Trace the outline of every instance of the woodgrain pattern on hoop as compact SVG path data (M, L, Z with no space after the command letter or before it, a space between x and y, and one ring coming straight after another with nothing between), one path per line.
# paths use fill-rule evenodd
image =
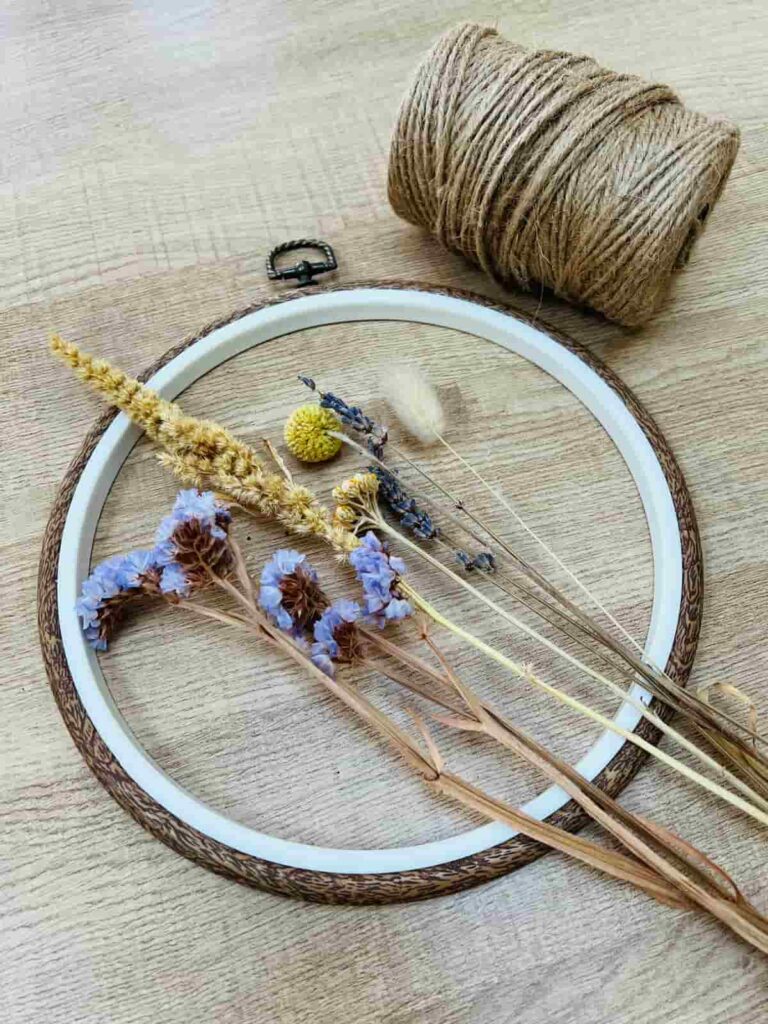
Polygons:
M59 626L57 598L57 568L63 528L75 488L94 449L117 412L109 409L97 420L66 473L54 504L43 541L38 580L38 622L43 654L50 685L69 732L89 767L116 801L146 829L177 852L212 871L247 885L323 903L380 903L427 898L465 889L519 868L545 853L546 846L519 835L484 851L451 862L425 868L379 874L341 874L290 867L237 851L195 829L158 804L124 771L98 733L84 709L65 658ZM343 291L363 287L420 290L463 299L512 316L547 334L587 364L620 398L641 427L656 455L668 484L677 515L682 551L682 596L674 642L665 671L682 684L690 673L697 645L702 613L702 555L694 511L682 473L656 424L628 388L609 368L575 341L531 319L510 305L504 306L471 292L411 282L363 281L314 290ZM632 744L626 744L593 781L612 796L621 792L648 756ZM293 292L254 304L206 326L202 331L169 350L140 376L145 381L190 345L221 327L265 307L299 298L305 293ZM569 831L577 831L589 819L571 800L546 820ZM634 731L655 743L659 731L643 718ZM653 700L655 713L666 720L671 715L668 708Z

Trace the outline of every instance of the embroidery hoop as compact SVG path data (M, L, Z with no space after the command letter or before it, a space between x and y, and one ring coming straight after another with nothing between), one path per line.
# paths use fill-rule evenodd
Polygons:
M141 432L112 409L98 419L62 482L43 541L38 588L39 627L47 672L59 708L82 756L113 797L157 838L208 869L261 888L323 902L370 903L422 898L465 888L513 870L545 852L546 848L495 822L437 842L383 850L336 850L277 839L227 818L178 785L155 764L132 735L110 695L96 657L85 642L74 612L74 601L88 569L92 544L106 495ZM493 342L531 361L560 382L591 411L615 443L637 485L648 523L654 558L654 599L645 653L681 683L692 667L701 620L701 550L691 500L679 468L655 423L617 376L580 345L514 310L471 293L408 282L362 283L289 294L234 313L169 351L141 377L169 400L222 362L250 348L304 329L340 322L398 320L451 328ZM647 755L610 732L604 732L578 763L579 771L611 794L619 793L636 772ZM558 787L550 787L524 806L527 812L573 831L585 824L585 815ZM622 725L656 742L658 732L625 703L615 716ZM636 685L632 694L648 703L649 694ZM669 709L654 703L655 712L665 718Z

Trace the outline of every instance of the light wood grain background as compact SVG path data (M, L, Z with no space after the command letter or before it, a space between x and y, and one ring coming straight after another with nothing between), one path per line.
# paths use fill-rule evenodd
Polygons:
M2 834L2 1017L13 1024L142 1024L196 1022L519 1024L757 1024L768 1008L765 962L704 919L672 912L554 855L485 888L419 905L353 909L310 906L239 888L195 868L141 832L90 777L64 730L44 679L35 630L35 577L42 530L57 484L98 407L46 354L50 328L136 371L201 324L270 292L261 270L266 250L289 237L320 235L338 247L342 278L407 276L499 294L472 269L393 216L384 197L388 135L401 92L417 58L440 31L462 17L490 21L521 43L587 50L608 65L672 83L693 108L733 118L743 129L743 147L727 190L664 312L645 331L629 333L552 301L516 300L589 346L621 374L657 418L684 468L700 518L707 569L705 624L693 683L732 679L766 704L768 379L766 218L765 9L759 3L553 3L257 2L152 4L79 0L66 4L6 4L0 16L2 67L0 219L2 558L0 562ZM469 826L473 821L427 793L353 721L301 681L217 629L201 630L167 615L132 621L104 665L118 703L147 748L176 779L243 821L304 841L369 845L416 842ZM215 415L247 436L276 435L287 411L302 398L291 379L302 368L378 409L375 364L392 352L419 357L436 377L452 411L455 435L636 631L647 621L651 562L642 514L626 471L605 438L567 394L524 364L450 331L360 325L301 334L221 367L184 396L191 411ZM765 839L749 826L648 766L626 792L627 805L677 827L731 870L757 905L768 907ZM100 530L97 555L143 541L174 490L145 445L137 447L112 494ZM455 765L508 799L530 795L537 780L475 744L440 735ZM583 724L502 687L487 673L482 684L566 753L577 754L592 737ZM276 536L251 528L249 549L256 565ZM514 651L530 654L511 634L497 636ZM313 481L323 490L334 477L329 468ZM456 649L466 672L477 666Z

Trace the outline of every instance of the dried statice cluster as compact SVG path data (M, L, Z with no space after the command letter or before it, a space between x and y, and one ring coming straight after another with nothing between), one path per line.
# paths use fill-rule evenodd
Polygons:
M362 588L363 604L346 599L331 601L320 586L317 573L302 553L291 549L277 550L262 570L258 601L261 607L278 627L298 641L311 642L311 658L326 674L333 674L335 662L351 663L363 660L365 649L359 625L385 627L387 623L400 621L413 613L412 605L400 595L400 580L406 571L405 562L389 553L387 547L371 531L362 538L362 543L349 557Z
M314 638L311 650L312 661L328 675L334 676L336 664L352 664L362 662L366 655L366 648L359 626L363 614L360 606L355 600L339 599L326 609L315 624L313 632Z
M375 533L368 531L363 535L361 545L350 554L350 562L362 584L366 614L383 627L384 621L396 621L410 616L413 611L411 604L401 595L400 580L406 570L404 560L390 553L388 545L379 540Z
M129 602L140 596L161 596L173 602L211 585L213 578L227 576L231 566L231 554L228 542L229 510L211 493L186 490L179 493L170 514L161 523L156 533L154 546L110 558L96 566L84 583L76 607L86 637L95 650L105 650Z
M279 628L298 637L302 635L315 624L330 603L319 585L316 571L311 566L303 553L290 549L281 549L274 554L262 571L259 604L271 617Z
M125 555L115 556L97 565L83 585L76 607L86 638L95 650L105 650L124 612L127 602L132 598L160 592L161 572L154 562L154 552L150 550L135 550Z

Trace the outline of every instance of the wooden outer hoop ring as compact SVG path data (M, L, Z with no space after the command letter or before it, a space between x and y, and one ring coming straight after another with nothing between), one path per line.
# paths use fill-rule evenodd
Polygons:
M378 874L341 874L290 867L237 851L195 829L158 804L124 771L101 738L82 705L65 657L60 632L57 599L57 568L63 528L76 485L93 450L117 412L111 408L98 418L66 473L57 494L43 540L38 579L38 626L48 679L60 711L77 748L97 778L117 802L148 831L178 853L216 873L247 885L320 903L373 904L423 899L467 889L521 867L547 852L547 846L520 835L478 853L450 862L425 868ZM675 638L665 671L674 679L685 684L693 664L702 618L703 574L701 546L691 499L680 468L655 422L618 376L581 345L509 305L502 305L472 292L414 282L396 281L363 281L311 290L342 291L363 287L420 290L467 300L515 317L545 333L579 357L609 385L633 415L656 453L671 492L679 525L683 562L681 603ZM626 786L649 755L627 742L593 782L606 792L615 796ZM206 326L202 331L169 350L139 376L144 381L197 340L219 328L267 306L297 298L308 292L292 292L249 306ZM572 800L546 819L550 823L574 833L589 819ZM634 732L656 744L660 732L643 717ZM664 720L671 716L670 709L654 700L650 706Z

